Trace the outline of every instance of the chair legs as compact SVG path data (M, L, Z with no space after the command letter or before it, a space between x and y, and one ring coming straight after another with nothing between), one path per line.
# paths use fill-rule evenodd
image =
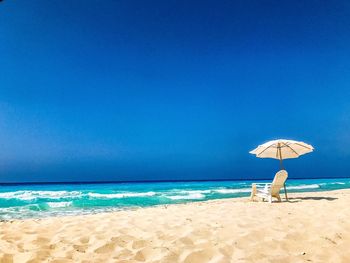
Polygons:
M251 194L250 199L252 201L254 201L254 197L256 196L257 192L257 188L255 183L253 183L252 186ZM267 199L268 202L271 203L272 203L272 197L271 195L267 196L265 197L267 198L262 197L262 201L265 201ZM273 197L277 198L279 202L281 202L281 198L279 194L273 196Z
M281 202L281 198L279 194L275 197L277 198L279 202Z

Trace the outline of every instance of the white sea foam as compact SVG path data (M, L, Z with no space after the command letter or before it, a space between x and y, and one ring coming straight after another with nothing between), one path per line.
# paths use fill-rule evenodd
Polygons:
M249 188L244 188L240 189L218 189L214 191L221 194L226 194L241 193L246 193L251 191L251 189Z
M201 199L205 198L205 195L204 195L200 193L194 193L186 195L169 196L164 196L167 198L173 200L186 200Z
M211 190L180 190L182 191L178 191L178 193L183 194L202 194L211 193Z
M39 198L53 199L68 198L76 197L81 195L81 192L77 191L33 191L26 190L22 191L6 192L0 193L0 198L7 199L31 200L33 200Z
M34 195L38 195L38 197L43 198L59 199L60 198L70 198L80 196L83 194L79 191L33 191L34 193Z
M29 200L34 199L36 198L31 195L31 191L17 191L13 192L6 192L0 193L0 198L5 199L14 199Z
M48 202L47 205L52 208L57 208L68 207L72 205L72 202Z
M138 193L128 192L126 193L122 193L108 194L92 193L88 193L88 196L95 198L99 198L110 199L117 198L134 197L140 197L153 196L157 193L153 192L148 192Z
M289 186L286 188L290 190L292 189L296 190L301 189L315 189L320 188L320 185L316 184L311 184L309 185L305 185L293 186Z
M343 182L329 182L325 183L321 183L319 184L320 186L335 185L344 185L347 183Z

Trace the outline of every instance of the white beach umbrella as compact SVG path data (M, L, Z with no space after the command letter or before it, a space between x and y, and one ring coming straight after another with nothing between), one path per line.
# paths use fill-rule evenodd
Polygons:
M280 166L283 170L283 159L297 158L302 155L311 152L315 149L310 145L303 142L291 140L283 139L279 139L277 140L273 140L260 145L255 149L249 152L259 158L271 158L280 160ZM287 193L284 185L285 194L287 200Z

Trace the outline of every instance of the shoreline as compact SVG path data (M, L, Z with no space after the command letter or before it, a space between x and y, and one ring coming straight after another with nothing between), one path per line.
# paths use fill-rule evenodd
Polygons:
M206 200L195 200L187 201L183 203L178 203L160 204L141 207L141 206L119 208L114 211L88 212L86 214L64 215L60 215L37 217L33 217L20 219L16 218L12 219L0 219L0 224L2 223L18 221L35 220L41 220L59 218L83 217L104 214L110 214L128 211L133 211L142 209L157 208L167 208L171 206L178 206L202 203L204 204L207 203L221 201L233 201L235 202L246 201L250 202L248 194L248 196L221 198L212 199ZM288 192L288 196L292 196L299 194L324 193L343 192L350 192L350 188L343 188L345 189L324 190L301 192ZM281 190L282 203L286 203L283 190ZM277 203L277 200L274 200L274 203Z
M152 207L97 214L17 220L0 223L0 262L72 262L223 262L311 262L350 262L350 253L347 249L350 245L350 210L347 206L350 202L350 189L329 191L293 193L289 194L290 201L281 203L251 202L246 198L220 199Z
M57 216L69 216L91 214L141 208L150 206L165 205L194 202L200 202L208 200L235 198L249 196L251 189L251 181L244 181L240 182L213 182L171 183L157 183L148 185L144 184L113 184L109 185L105 184L97 185L58 185L14 186L0 187L0 220L10 220L32 218L45 218ZM350 188L350 178L346 179L308 180L296 180L288 182L287 189L288 192L303 192L308 191L315 192Z

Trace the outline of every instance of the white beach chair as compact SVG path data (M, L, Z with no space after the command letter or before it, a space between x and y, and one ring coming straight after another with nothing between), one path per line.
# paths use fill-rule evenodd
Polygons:
M280 194L280 189L285 186L284 185L286 180L287 180L288 174L286 170L279 170L281 171L277 172L272 183L261 184L255 183L252 184L252 188L251 199L253 201L255 196L259 197L263 199L263 202L266 198L271 204L272 202L272 197L273 197L277 198L279 202L281 201Z

